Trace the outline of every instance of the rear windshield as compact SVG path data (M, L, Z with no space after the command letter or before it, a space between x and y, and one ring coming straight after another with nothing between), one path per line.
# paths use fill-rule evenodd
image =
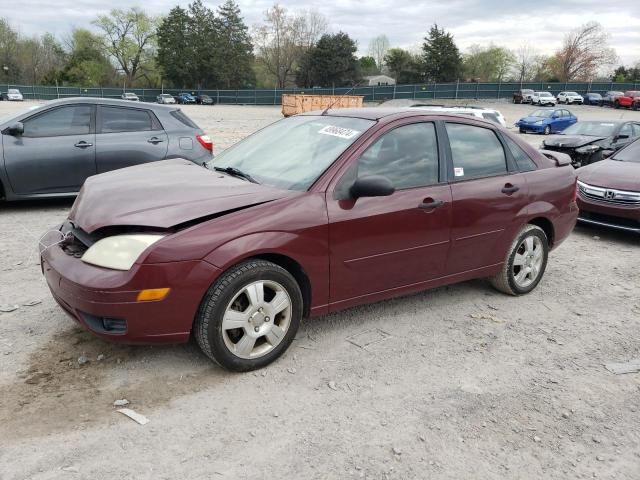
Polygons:
M191 128L198 129L200 128L196 123L192 121L189 117L180 110L174 110L170 112L171 115L183 124Z
M539 92L539 96L542 97L549 97L552 95L548 92Z

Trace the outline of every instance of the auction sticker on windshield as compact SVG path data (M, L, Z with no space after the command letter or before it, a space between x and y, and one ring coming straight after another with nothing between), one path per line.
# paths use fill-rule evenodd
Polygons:
M351 139L361 132L347 128L328 125L321 129L318 133L338 137L344 139Z

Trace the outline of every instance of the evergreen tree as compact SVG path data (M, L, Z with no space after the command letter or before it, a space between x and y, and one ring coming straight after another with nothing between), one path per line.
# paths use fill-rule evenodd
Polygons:
M228 0L218 8L217 27L216 63L219 81L221 88L237 88L255 85L255 75L253 69L253 46L248 33L248 29L243 20L238 5L232 0Z
M164 77L168 80L175 86L182 88L188 87L193 77L191 70L193 61L190 46L188 39L188 32L190 19L185 10L176 5L169 13L160 24L157 31L158 46L157 61L164 73Z
M356 42L343 32L335 34L326 34L322 36L315 47L309 49L302 61L298 73L298 80L303 80L307 87L314 86L336 87L352 85L359 79L359 67L358 60L355 55L357 48Z
M428 36L424 38L423 49L424 66L427 80L438 82L450 82L459 79L462 72L462 58L451 34L440 28L435 23L430 29Z
M196 0L193 4L189 5L189 21L187 31L187 37L190 52L182 52L192 57L192 63L190 67L192 81L192 85L199 89L218 86L218 76L215 56L217 40L217 22L213 11L205 6L201 0Z

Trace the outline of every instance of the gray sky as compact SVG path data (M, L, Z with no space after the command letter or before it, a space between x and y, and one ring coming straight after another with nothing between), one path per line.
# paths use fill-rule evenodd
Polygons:
M331 31L342 30L358 41L360 54L366 54L370 39L380 34L387 34L392 47L418 48L429 26L436 22L454 34L456 42L462 51L473 44L487 44L491 42L514 49L524 43L530 44L542 53L550 54L560 45L565 32L589 21L599 21L611 35L610 41L624 65L640 62L640 8L637 0L619 0L612 2L589 0L559 0L555 2L545 2L525 7L521 1L479 0L454 0L427 2L412 0L338 0L334 2L317 0L281 0L280 4L291 10L314 9L329 17ZM95 16L115 7L127 8L135 4L129 0L112 0L108 2L93 0L56 0L49 3L39 0L22 0L13 7L0 9L0 16L8 18L12 25L25 35L39 34L49 31L62 38L74 27L88 27ZM265 10L274 3L270 0L237 0L247 24L251 26L261 21ZM162 0L148 0L139 3L148 13L165 15L176 3L186 7L190 1ZM218 2L204 1L208 6L214 8L224 0ZM7 4L10 0L0 0L0 4Z

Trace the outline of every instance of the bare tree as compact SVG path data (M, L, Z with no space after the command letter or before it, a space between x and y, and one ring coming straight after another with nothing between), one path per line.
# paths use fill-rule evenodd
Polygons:
M276 79L276 83L279 88L284 88L287 84L288 79L292 77L296 68L305 52L315 45L320 36L326 32L328 24L327 18L315 11L308 11L297 14L291 14L282 6L275 4L272 8L266 11L264 23L254 27L253 41L257 49L257 58Z
M514 76L521 82L532 80L536 74L536 58L538 54L536 49L527 43L523 43L515 52Z
M609 36L598 22L589 22L574 30L565 36L562 48L555 54L555 65L557 69L555 73L561 81L578 80L592 80L601 69L614 65L617 58L616 52L608 44Z
M389 41L385 34L376 37L371 40L369 44L369 49L368 51L369 55L375 59L378 70L381 71L384 63L384 58L390 47Z
M111 10L110 15L101 15L92 23L102 31L103 48L109 56L113 57L126 76L130 84L141 74L145 63L151 59L153 43L156 30L156 20L135 6L127 11L119 9Z

